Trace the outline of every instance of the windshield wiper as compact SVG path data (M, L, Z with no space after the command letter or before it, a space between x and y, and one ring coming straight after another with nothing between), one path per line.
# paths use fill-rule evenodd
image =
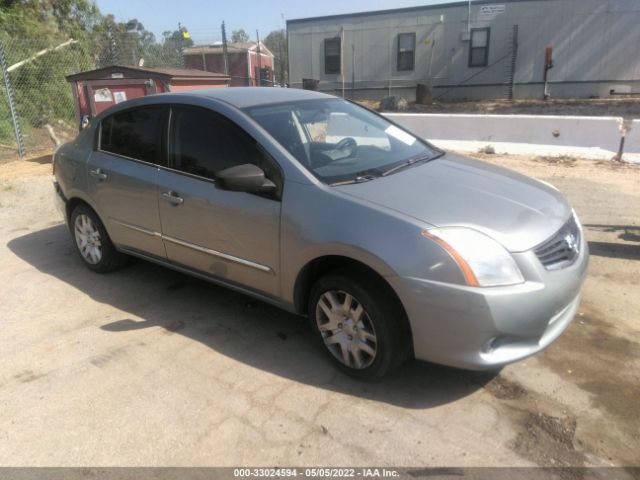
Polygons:
M353 179L332 183L329 185L336 186L345 185L359 183L363 183L367 181L373 180L382 176L380 172L374 169L369 169L356 173Z
M434 156L426 155L422 155L409 158L408 160L385 171L380 176L387 176L400 170L415 164L419 162L431 160L438 158L442 154Z

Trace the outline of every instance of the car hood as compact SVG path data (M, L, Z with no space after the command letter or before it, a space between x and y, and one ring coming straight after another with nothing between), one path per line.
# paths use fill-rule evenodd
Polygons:
M334 187L344 193L412 217L437 227L454 226L467 226L488 234L510 251L519 252L528 250L548 239L567 221L571 214L571 208L559 191L546 184L503 168L461 156L448 154L437 159L371 181Z

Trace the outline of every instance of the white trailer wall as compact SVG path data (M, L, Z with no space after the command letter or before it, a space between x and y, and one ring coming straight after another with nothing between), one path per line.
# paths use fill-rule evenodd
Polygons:
M320 89L340 94L344 80L346 96L350 96L352 86L356 97L379 97L392 93L399 93L411 99L417 83L432 83L435 94L449 99L476 98L493 98L503 96L508 73L510 38L514 24L519 26L517 63L515 74L515 97L538 97L542 96L545 46L553 46L555 66L549 73L552 97L573 97L608 96L611 89L621 92L640 92L640 0L508 0L489 2L482 0L472 4L471 28L491 27L488 68L468 67L469 43L467 39L467 2L384 11L288 21L290 85L301 88L303 78L320 79ZM416 32L415 69L408 72L397 72L397 35L406 32ZM344 35L343 50L343 74L324 74L324 39ZM502 13L482 13L488 6L499 6Z

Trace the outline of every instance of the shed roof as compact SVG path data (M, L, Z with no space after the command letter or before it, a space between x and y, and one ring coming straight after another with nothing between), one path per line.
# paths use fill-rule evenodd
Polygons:
M183 55L197 55L211 53L223 53L223 44L213 44L211 45L199 45L187 48L183 50ZM248 51L257 51L257 42L241 42L239 43L228 43L227 50L230 53L245 53ZM270 50L260 41L260 47L261 53L270 56L274 56Z
M132 77L137 78L150 75L163 77L166 79L228 79L229 77L221 73L212 72L194 69L189 69L165 67L148 67L126 66L111 66L82 72L66 76L67 81L85 80L89 80L106 75L113 74L122 73L125 78Z

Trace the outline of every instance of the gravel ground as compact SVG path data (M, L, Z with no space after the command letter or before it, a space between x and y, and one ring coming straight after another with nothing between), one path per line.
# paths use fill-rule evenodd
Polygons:
M263 303L138 260L123 270L107 275L95 275L83 267L53 206L50 171L46 158L0 165L0 275L5 279L0 285L0 466L208 466L212 465L497 466L640 466L640 294L640 168L568 159L545 159L490 156L483 158L553 183L571 200L584 224L592 255L580 312L565 334L545 352L493 375L472 373L413 361L386 381L370 384L356 382L335 371L316 347L304 322Z

